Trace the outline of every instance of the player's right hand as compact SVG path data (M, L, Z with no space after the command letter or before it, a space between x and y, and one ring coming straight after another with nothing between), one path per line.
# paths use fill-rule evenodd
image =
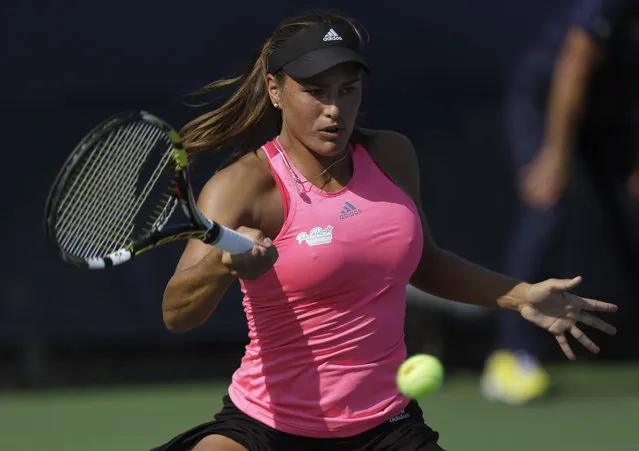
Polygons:
M570 176L570 163L567 152L544 148L540 151L532 162L522 170L520 180L520 192L523 201L534 208L543 209L548 209L553 207L559 200L562 196L568 184Z
M277 260L278 253L270 238L267 238L262 231L243 226L236 229L237 232L250 238L256 243L253 248L245 253L232 255L227 252L223 252L222 262L230 271L233 275L241 279L254 280L258 278L271 269Z

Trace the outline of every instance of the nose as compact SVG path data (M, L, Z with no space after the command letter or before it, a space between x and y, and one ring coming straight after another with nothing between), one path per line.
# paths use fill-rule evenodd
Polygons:
M334 120L338 120L340 116L340 108L337 102L338 101L333 100L325 104L325 115L330 118Z

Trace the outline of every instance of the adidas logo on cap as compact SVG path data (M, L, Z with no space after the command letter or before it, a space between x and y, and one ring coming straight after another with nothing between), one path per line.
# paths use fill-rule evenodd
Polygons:
M342 40L342 38L332 27L326 34L323 39L323 41L333 41Z

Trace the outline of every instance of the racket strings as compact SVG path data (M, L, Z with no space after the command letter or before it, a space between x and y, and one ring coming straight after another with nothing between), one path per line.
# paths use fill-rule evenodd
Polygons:
M118 248L125 247L131 243L132 237L136 224L134 220L140 208L147 198L149 193L147 189L143 190L139 196L135 197L135 188L139 173L140 168L147 158L150 151L155 145L147 147L144 153L140 152L140 157L135 160L133 166L127 174L129 176L119 181L120 190L113 196L115 203L111 202L111 204L105 201L104 205L109 207L107 211L110 221L104 225L103 229L105 233L103 233L101 241L97 243L98 249L112 243L116 244ZM170 154L166 153L163 156L164 160L155 169L157 174L166 164L170 158ZM162 133L158 131L150 136L145 136L146 139L150 138L154 144ZM157 176L153 176L146 184L154 184L157 180ZM135 147L137 144L132 142L130 146Z
M60 202L59 210L62 218L69 216L74 210L74 206L69 204L83 194L86 190L91 188L90 181L94 179L95 175L100 173L103 168L104 164L107 160L106 158L101 159L99 158L93 159L89 158L85 158L85 164L79 168L75 168L75 172L72 183L67 188L67 194ZM126 131L120 128L116 133L109 135L104 145L109 145L111 142L119 140L121 135ZM106 156L105 154L96 153L93 155ZM75 192L76 196L68 195ZM93 185L94 190L97 187Z
M90 249L87 243L80 251L84 253L95 253L106 247L115 245L119 248L125 247L130 244L131 238L135 225L130 214L132 208L135 208L135 183L139 175L139 170L153 147L152 145L140 146L140 140L130 139L125 147L124 154L130 153L132 150L139 149L131 160L128 168L121 164L116 168L112 168L114 185L116 189L109 193L103 193L102 197L96 204L104 207L97 211L93 211L93 216L98 222L105 218L109 218L101 226L101 239ZM161 132L149 127L142 136L142 141L151 140L154 144ZM141 198L139 202L144 202L145 198ZM137 138L137 134L132 137Z
M104 222L105 218L111 218L109 208L109 199L119 199L124 200L122 191L123 185L115 183L119 174L124 181L126 174L123 170L127 162L134 164L145 156L143 151L134 156L132 160L126 158L134 142L126 139L137 135L141 129L141 124L130 124L120 129L95 145L91 152L87 154L83 165L75 176L74 181L67 193L69 208L61 209L60 220L60 233L67 236L66 240L60 240L62 246L70 245L73 252L81 252L78 246L93 244L85 235L87 232L97 238L101 237L105 227L109 224ZM113 154L117 152L120 158Z
M172 158L172 146L161 130L150 124L139 122L125 125L114 131L98 143L89 151L66 189L66 194L60 203L56 227L60 246L72 254L87 258L104 255L130 245L136 225L135 219ZM176 202L168 202L165 189L163 199L154 205L160 213L152 221L163 215L163 221L175 207ZM146 164L156 164L148 179L136 196L136 190L140 177L140 169ZM158 146L162 146L164 152L159 151Z
M103 183L110 173L108 169L109 154L100 150L104 148L110 148L113 143L119 141L126 130L122 128L115 133L108 136L106 140L99 142L84 158L81 165L77 167L72 177L72 181L66 189L66 193L62 200L58 209L57 234L61 247L76 246L88 237L80 235L81 218L87 220L86 212L90 207L86 204L92 201L97 193L105 188L101 183L96 183L101 177ZM84 230L85 234L98 236L99 231L91 227Z
M85 214L83 223L78 221L77 225L86 230L88 226L95 228L99 232L93 240L80 240L81 247L75 246L74 251L78 254L92 256L96 253L102 253L106 250L125 247L130 241L130 235L135 227L129 215L122 216L122 208L134 208L133 188L135 181L134 172L124 172L122 165L112 167L104 179L104 184L110 185L114 188L101 192L102 196L92 204L93 208ZM146 156L146 152L140 152L135 160L130 160L131 168L139 167L140 163ZM134 145L133 141L125 150Z
M148 234L152 228L163 228L177 205L177 199L171 195L164 193L156 208L150 216L148 221L146 221L147 228L142 229L142 234ZM173 183L170 188L172 189L177 185Z
M118 174L122 175L127 158L117 159L113 158L112 152L117 150L117 143L124 140L128 135L139 132L140 126L120 129L105 140L97 143L92 152L87 156L85 165L82 169L89 168L85 171L80 170L74 181L81 180L80 184L71 187L68 192L69 199L74 202L73 206L67 209L68 214L61 222L61 232L67 231L63 228L67 225L69 230L68 239L74 239L73 243L61 240L61 245L72 245L69 249L76 253L86 251L78 248L79 246L92 244L88 237L78 233L80 231L91 234L96 238L100 237L105 225L103 221L105 217L110 218L108 198L116 199L123 194L121 191L122 185L116 184ZM120 144L121 154L126 155L132 142L127 144ZM132 162L145 156L141 151ZM64 219L71 220L65 223Z
M116 242L123 242L127 239L129 245L136 223L134 220L137 216L150 194L153 187L156 183L166 166L172 158L171 152L166 152L161 161L156 167L151 177L146 184L138 199L137 205L134 205L132 209L126 211L126 215L120 223L120 227L116 228L111 236L112 239ZM126 224L131 224L131 227L127 229Z

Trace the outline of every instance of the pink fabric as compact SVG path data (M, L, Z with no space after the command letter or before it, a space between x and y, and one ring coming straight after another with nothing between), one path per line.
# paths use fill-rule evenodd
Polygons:
M248 415L280 431L310 437L347 437L366 431L394 417L407 405L408 400L398 392L395 381L396 371L406 356L404 340L405 288L420 259L423 237L420 219L413 201L384 175L365 149L358 145L353 150L354 173L348 185L338 192L327 193L309 183L301 185L291 176L291 169L303 180L287 156L290 170L275 146L284 152L277 139L264 145L272 168L281 181L280 188L288 202L288 211L282 229L274 241L279 251L279 258L273 269L255 281L240 280L244 296L243 305L248 320L250 340L240 366L233 376L228 392L235 405Z

